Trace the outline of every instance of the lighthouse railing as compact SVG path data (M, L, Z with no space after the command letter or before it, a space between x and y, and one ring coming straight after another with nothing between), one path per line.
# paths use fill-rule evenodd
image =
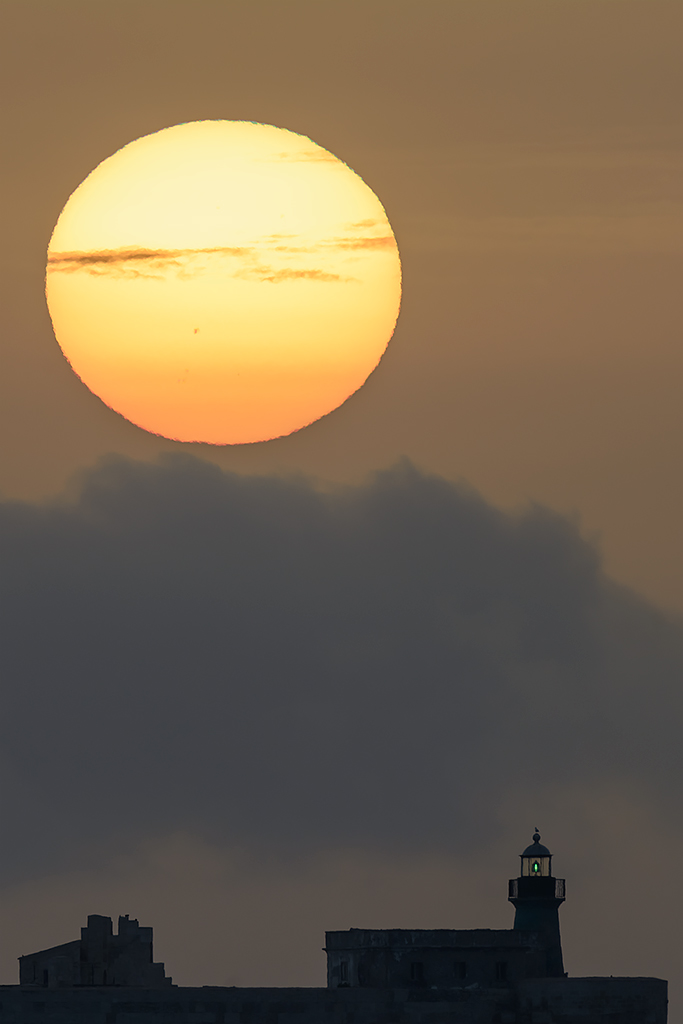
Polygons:
M566 897L566 886L565 879L556 878L554 881L554 895L556 899L564 900ZM509 888L508 899L516 899L519 895L519 879L509 879ZM546 890L543 897L547 898L550 894ZM525 895L527 895L527 891L525 888Z

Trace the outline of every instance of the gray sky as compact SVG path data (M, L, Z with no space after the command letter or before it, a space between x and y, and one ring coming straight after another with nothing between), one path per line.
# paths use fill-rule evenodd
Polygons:
M3 845L2 872L11 906L4 940L27 929L16 894L38 885L49 911L36 910L27 939L44 946L72 934L84 900L71 898L65 920L49 921L63 885L86 885L93 871L124 873L127 913L149 857L161 857L171 875L187 859L179 907L205 878L204 857L219 871L218 898L230 900L234 944L249 923L254 901L264 929L288 927L288 917L271 918L261 891L302 889L290 980L314 982L321 930L339 924L457 924L456 909L473 924L510 923L503 885L534 825L540 825L570 883L568 964L587 962L582 936L611 930L624 894L610 891L611 871L652 876L651 835L672 856L680 842L681 624L604 576L597 553L568 520L537 505L515 515L500 511L472 491L403 463L360 484L321 489L305 479L231 474L191 456L171 455L154 465L112 456L84 475L66 498L41 505L7 502L0 509L0 645L6 682L0 731L5 779L1 813L12 842ZM209 952L224 941L214 910L197 935L195 915L163 908L165 896L148 893L142 901L176 977L196 984L229 980L286 981L277 947L264 958L257 943L240 950L238 966ZM657 922L657 938L648 940L647 963L662 974L680 905L667 899L644 909L641 929ZM586 970L619 973L633 954L630 935L597 952ZM354 872L380 872L383 863L398 887L428 891L421 903L386 885L360 899ZM109 877L89 893L93 913L112 898ZM466 892L448 903L434 897L446 878L449 893L458 879ZM623 849L614 847L624 813L633 820ZM217 973L208 978L198 960L197 943Z

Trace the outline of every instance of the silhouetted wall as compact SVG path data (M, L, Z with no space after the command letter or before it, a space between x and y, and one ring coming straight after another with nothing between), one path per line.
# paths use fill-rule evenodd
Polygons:
M478 986L487 988L504 986L522 979L548 976L546 936L535 932L484 929L468 930L351 929L326 933L328 987L415 988L444 988Z
M328 1020L338 1024L375 1024L379 1021L389 1021L393 1024L530 1024L541 1021L551 1024L667 1024L667 983L654 978L535 979L507 989L318 989L169 988L158 990L89 989L32 991L18 987L0 987L0 1018L3 1024L72 1024L76 1021L101 1024L233 1024L317 1024Z

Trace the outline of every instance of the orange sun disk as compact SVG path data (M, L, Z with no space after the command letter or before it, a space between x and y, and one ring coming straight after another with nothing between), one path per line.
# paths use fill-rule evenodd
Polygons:
M100 164L68 199L49 244L46 293L55 334L66 357L81 380L109 406L143 429L174 439L222 444L254 442L289 434L335 409L361 386L378 363L393 333L400 305L401 272L398 248L384 209L372 190L344 163L305 137L277 127L246 122L206 121L177 125L131 143Z

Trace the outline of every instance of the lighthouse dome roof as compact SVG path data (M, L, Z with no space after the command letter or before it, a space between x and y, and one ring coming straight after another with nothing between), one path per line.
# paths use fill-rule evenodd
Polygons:
M532 844L525 849L521 855L523 857L543 856L547 857L551 856L551 854L547 847L546 847L540 843L540 833L536 830L535 830Z

